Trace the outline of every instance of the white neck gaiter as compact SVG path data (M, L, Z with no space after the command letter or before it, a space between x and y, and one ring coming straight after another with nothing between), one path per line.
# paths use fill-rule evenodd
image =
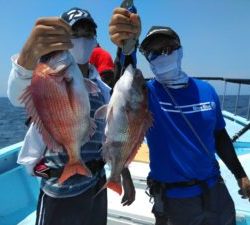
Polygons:
M80 38L76 38L72 39L71 40L73 44L73 48L69 49L70 54L71 53L77 64L86 64L89 60L90 57L93 50L96 46L97 44L96 37L89 39L90 38L81 37Z
M155 75L156 80L162 84L166 85L167 87L174 88L180 88L184 86L188 83L188 77L181 69L181 62L183 54L182 48L179 48L171 53L170 55L165 54L159 56L150 62L150 66L152 71Z

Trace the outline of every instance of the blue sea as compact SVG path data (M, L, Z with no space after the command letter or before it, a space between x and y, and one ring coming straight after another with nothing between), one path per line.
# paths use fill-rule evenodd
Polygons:
M0 148L22 141L24 137L27 130L25 123L27 116L25 110L25 109L19 107L15 107L11 105L11 104L7 98L2 97L1 99L0 97ZM250 96L245 95L240 97L238 107L237 114L247 118L248 117L247 113L248 113L249 100ZM233 112L234 114L235 108L236 96L227 96L225 100L224 108L228 111Z

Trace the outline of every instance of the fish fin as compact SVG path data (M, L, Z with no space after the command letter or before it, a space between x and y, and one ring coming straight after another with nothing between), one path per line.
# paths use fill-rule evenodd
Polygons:
M32 97L32 93L31 86L28 86L20 97L20 102L24 104L28 114L31 118L31 123L32 121L39 132L40 133L41 133L44 142L48 148L49 149L57 150L61 149L61 145L55 141L53 137L52 137L44 126L35 107Z
M80 162L75 162L77 163L71 164L67 163L64 168L63 172L58 180L59 183L63 183L64 182L72 176L77 174L85 176L92 177L92 173L91 172L86 166L86 165Z
M128 167L128 165L132 162L136 155L140 147L142 142L143 142L144 136L145 135L141 136L140 134L137 134L135 138L136 139L138 140L132 145L134 146L131 146L132 150L125 162L124 166L127 167ZM141 131L137 132L140 133L140 132ZM133 141L132 142L133 144Z
M104 105L97 109L94 116L95 119L105 119L106 117L108 107L107 103L106 105Z
M145 127L147 126L145 121L144 127L143 125L140 131L139 130L135 138L137 140L132 147L132 150L125 163L125 167L129 167L127 166L132 162L136 155L144 139L145 133L147 129Z
M31 85L29 85L24 91L19 98L20 102L20 103L24 103L26 107L29 106L30 106L29 108L30 110L31 106L34 107L32 96Z
M135 135L134 139L137 140L132 148L131 154L130 154L125 163L125 167L126 167L132 162L136 155L143 141L147 130L152 126L153 122L152 114L148 111L145 114L145 118L142 125L140 130L138 131L136 137Z
M109 181L107 181L103 186L94 196L95 197L99 194L104 190L107 188L108 188L116 192L120 195L122 194L122 188L121 183L117 182Z
M113 108L112 106L107 117L107 122L106 120L107 124L110 124L111 120L112 122L113 116Z
M84 78L84 81L87 91L93 95L96 96L98 95L98 92L101 92L98 86L92 81L90 79Z
M107 188L108 188L116 192L120 195L122 194L122 188L121 183L117 182L109 181L107 183Z
M125 115L127 119L128 123L130 123L128 122L132 120L132 114L133 110L129 104L127 104L123 107L125 108L123 109L125 113Z
M97 193L92 197L94 198L98 196L96 195L98 195L107 188L107 181L101 188L98 192L97 190Z

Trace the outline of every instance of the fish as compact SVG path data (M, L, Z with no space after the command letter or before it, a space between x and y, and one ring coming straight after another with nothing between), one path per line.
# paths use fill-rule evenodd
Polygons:
M153 119L148 107L148 103L146 83L140 70L134 69L130 64L126 69L124 73L116 83L109 103L107 106L103 106L96 111L94 118L106 119L105 134L104 142L102 148L102 155L104 159L111 167L111 171L110 176L107 180L107 182L101 190L107 187L118 193L120 195L122 194L121 175L123 169L128 166L135 156L144 139L144 137L147 131L152 125Z
M78 66L71 55L68 51L60 51L52 54L47 59L40 62L38 64L33 72L31 83L24 91L20 98L20 102L24 104L27 112L35 126L41 134L45 143L49 150L56 152L62 149L66 151L68 156L68 161L65 165L62 173L58 180L61 184L73 175L78 174L91 177L91 172L80 157L80 147L89 140L94 133L96 126L93 119L90 118L90 108L89 93L96 94L100 91L95 83L88 79L84 78Z

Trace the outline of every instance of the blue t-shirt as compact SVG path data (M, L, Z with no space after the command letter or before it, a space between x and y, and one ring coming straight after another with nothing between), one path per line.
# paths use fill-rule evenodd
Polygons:
M186 88L176 89L168 89L175 101L175 104L162 85L155 80L151 80L147 84L149 91L149 108L153 115L154 120L153 125L149 130L146 135L150 153L150 172L149 177L158 181L169 183L188 181L196 179L202 180L206 180L209 186L212 186L216 181L215 177L220 175L219 167L215 157L215 144L214 131L225 129L225 124L220 107L219 99L213 87L206 82L191 78L189 78L189 84ZM176 188L167 190L167 196L179 198L184 197L192 197L200 194L201 190L199 186L192 186L194 187ZM192 130L193 128L206 147L205 149L199 140ZM192 126L192 129L182 116L184 115Z

